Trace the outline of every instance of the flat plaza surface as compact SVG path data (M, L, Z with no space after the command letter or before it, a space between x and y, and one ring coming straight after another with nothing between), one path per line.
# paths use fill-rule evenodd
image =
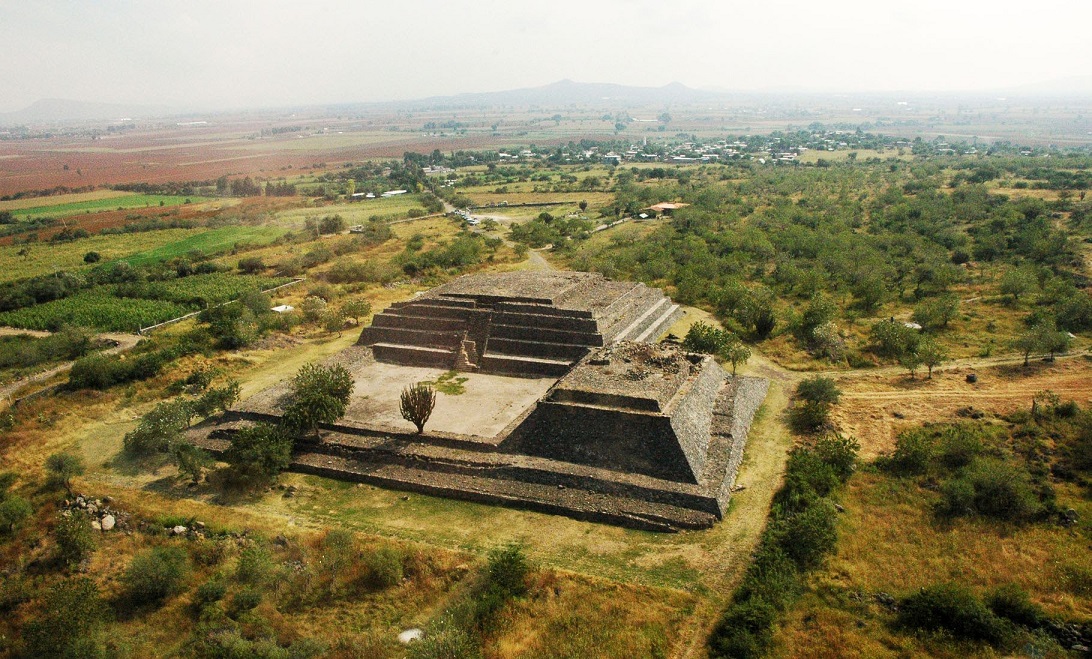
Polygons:
M472 373L459 373L447 382L453 383L462 378L467 378L461 385L464 391L458 394L437 393L436 406L426 426L426 431L457 434L492 439L544 395L557 378L522 378ZM342 422L346 425L371 427L380 426L409 431L415 430L413 424L403 419L400 412L400 394L404 387L423 381L436 382L445 372L439 369L396 365L372 362L352 371L356 387L349 408Z

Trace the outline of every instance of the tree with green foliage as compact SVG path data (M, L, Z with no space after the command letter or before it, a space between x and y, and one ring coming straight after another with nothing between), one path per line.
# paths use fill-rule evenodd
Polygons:
M932 378L933 369L948 361L948 353L947 349L930 336L924 336L919 342L917 352L922 364L926 366L928 370L928 379Z
M999 289L1002 294L1011 296L1013 302L1018 302L1021 297L1034 290L1037 285L1037 280L1034 274L1026 269L1021 268L1007 270L1002 276L999 285Z
M829 425L829 415L831 407L837 403L842 393L832 378L821 376L814 376L800 381L797 386L795 394L797 401L790 413L790 419L793 427L802 432L815 432Z
M327 302L320 297L311 295L305 298L301 304L300 309L306 321L311 322L317 321L321 318L327 307Z
M72 479L83 474L85 470L83 459L74 454L64 452L52 454L48 457L45 464L48 482L51 486L64 488L69 497L73 497L72 484Z
M958 313L960 299L952 294L924 301L915 306L912 319L926 329L933 329L946 328Z
M136 428L124 435L123 444L125 451L131 455L142 456L169 452L173 446L182 441L182 433L189 425L195 413L195 405L190 401L177 399L159 403L153 410L144 415Z
M829 297L817 292L810 300L794 330L794 332L799 340L806 345L811 345L815 340L815 329L833 321L837 311L837 307Z
M328 310L322 315L321 322L324 329L330 333L337 333L338 338L342 336L342 331L345 327L346 317L343 311L339 309Z
M703 321L696 321L689 329L682 343L683 348L692 352L708 354L720 354L735 338L731 333L714 327Z
M899 354L898 359L900 365L907 369L911 379L914 379L917 370L923 363L923 359L920 353L919 344L913 348L904 350Z
M400 411L404 419L416 425L418 435L423 433L424 426L430 417L434 409L436 401L436 391L430 386L424 383L417 383L402 390L400 397Z
M180 474L189 478L193 485L198 485L203 475L205 470L215 462L206 451L188 442L182 441L172 446L170 450L171 457Z
M0 498L0 532L8 534L14 533L18 526L33 514L33 509L30 503L24 498L18 495L4 492L2 498Z
M751 351L747 346L737 339L724 346L720 353L723 359L732 364L732 375L736 376L738 366L746 363L751 358Z
M223 460L229 464L229 471L232 481L248 487L260 486L274 479L290 464L293 445L293 438L279 427L269 424L258 424L238 430L231 436L230 444L223 454Z
M1057 330L1052 320L1047 319L1038 321L1030 328L1013 339L1011 343L1012 347L1020 351L1024 357L1024 367L1029 366L1030 356L1033 352L1050 353L1050 359L1053 360L1055 353L1067 350L1071 340L1068 333Z
M873 325L870 332L872 350L881 357L898 359L904 353L910 351L916 351L918 341L920 337L919 331L911 327L907 327L905 323L892 319L888 319L877 322Z
M332 423L344 416L354 388L354 383L352 377L345 367L339 364L328 366L311 363L303 366L297 373L293 381L290 401L284 410L283 421L287 428L301 436L306 434L317 438L319 425Z
M207 389L200 397L190 402L191 408L195 416L206 418L218 412L224 412L238 401L241 391L241 386L237 380L230 378L224 387Z
M361 298L348 300L341 305L341 313L346 317L353 319L354 324L359 322L371 314L372 308L370 302Z

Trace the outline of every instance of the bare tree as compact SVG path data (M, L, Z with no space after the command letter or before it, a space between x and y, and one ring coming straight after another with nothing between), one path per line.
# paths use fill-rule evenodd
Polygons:
M436 398L436 392L432 387L423 383L418 383L412 386L407 387L401 392L400 407L403 418L415 424L418 434L423 433L423 429L435 406Z

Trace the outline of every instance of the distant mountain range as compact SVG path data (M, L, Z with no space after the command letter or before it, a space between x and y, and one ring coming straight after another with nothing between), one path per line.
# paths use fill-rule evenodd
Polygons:
M171 107L161 106L89 102L65 99L42 99L23 109L12 112L0 113L0 125L46 124L87 121L131 119L163 116L172 112Z
M706 102L723 97L722 93L692 89L678 82L659 87L630 86L607 83L581 83L566 79L545 86L484 93L466 93L452 96L434 97L404 102L411 105L446 106L519 106L542 105L556 106L573 105L600 105L607 106L632 105L687 104Z
M564 107L574 105L613 109L682 106L733 100L760 100L829 96L824 92L788 89L740 91L693 89L677 81L661 87L631 86L607 83L582 83L566 79L544 86L501 91L428 97L414 100L382 102L357 102L312 106L332 109L405 108L536 107ZM180 113L179 109L166 106L102 103L60 99L43 99L22 110L0 114L0 126L37 125L161 117ZM995 96L1092 98L1092 76L1080 76L968 93L972 97ZM851 96L869 97L894 95L894 93L862 92L858 94L839 94L840 97ZM900 95L913 97L913 92Z

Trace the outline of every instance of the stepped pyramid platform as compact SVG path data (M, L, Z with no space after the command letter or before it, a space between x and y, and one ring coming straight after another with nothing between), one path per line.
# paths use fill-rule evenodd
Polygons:
M724 516L751 422L765 397L768 381L759 378L729 377L711 357L686 353L676 346L646 342L666 329L679 310L660 291L581 273L516 273L460 278L379 315L357 344L325 360L346 366L357 384L345 418L321 429L321 441L298 442L291 470L423 493L522 508L654 531L707 528ZM276 422L290 392L288 373L285 381L247 399L220 417L190 429L190 440L214 453L224 451L237 429L259 421ZM423 435L398 414L398 394L405 385L438 378L451 368L452 349L463 363L464 393L441 394ZM446 355L444 360L416 360L386 346ZM519 360L501 369L489 358ZM488 331L485 341L468 338L484 328ZM557 365L546 375L539 362ZM529 348L519 342L550 346Z
M610 281L595 273L559 272L513 272L463 276L406 302L396 303L374 317L372 325L362 331L359 344L371 347L377 360L391 363L520 376L561 377L592 348L623 340L656 341L683 313L662 291L638 283Z

